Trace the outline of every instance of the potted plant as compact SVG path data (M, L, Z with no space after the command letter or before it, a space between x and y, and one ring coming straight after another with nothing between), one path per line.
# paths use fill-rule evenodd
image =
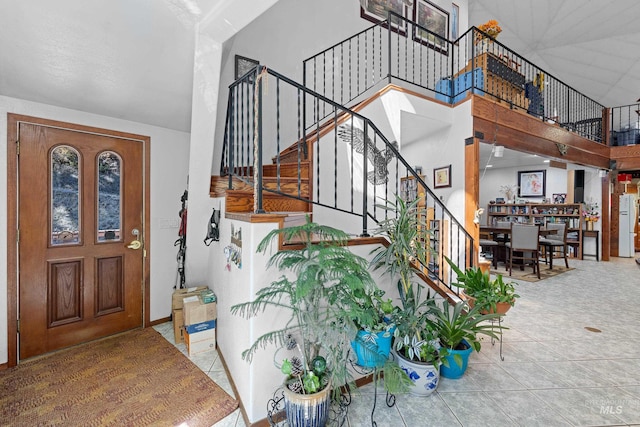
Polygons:
M257 247L258 252L266 252L281 235L286 242L294 239L300 243L300 249L281 249L270 257L266 268L276 268L286 274L257 292L254 300L232 306L231 312L248 318L255 316L269 308L283 309L289 311L289 318L283 326L260 336L241 356L250 362L258 349L274 343L278 348L273 359L286 376L284 381L285 409L289 425L320 426L326 423L331 396L335 400L340 399L340 388L351 382L352 377L347 365L349 344L355 335L356 327L353 321L353 295L375 294L376 286L368 270L367 260L352 253L345 244L349 236L341 230L314 223L308 217L305 224L270 231ZM292 357L281 362L275 359L282 348L295 352Z
M408 391L412 383L409 378L399 365L389 358L394 332L396 327L392 317L394 307L390 299L383 300L384 291L379 289L351 292L345 295L347 301L343 301L349 308L349 314L358 329L357 333L351 342L351 346L356 357L356 365L369 370L373 369L376 374L384 377L384 387L390 393L395 394Z
M486 322L497 318L501 315L496 313L488 314L481 314L479 305L472 308L465 302L459 302L452 307L449 303L445 301L442 309L437 316L437 327L440 344L447 351L443 359L440 373L443 377L456 379L461 377L467 369L469 356L473 350L481 351L481 344L479 335L485 335L495 339L499 339L497 332L505 327Z
M377 289L372 292L353 292L347 295L349 305L352 307L351 318L359 329L351 345L357 358L357 364L366 368L373 368L382 366L388 358L395 326L390 317L393 310L393 305L390 299L383 300L384 291Z
M414 282L414 276L425 260L426 250L420 232L427 229L421 221L418 206L420 198L408 203L397 196L395 203L389 201L384 205L380 206L391 213L386 220L380 222L375 233L386 238L389 243L373 250L371 263L374 270L382 269L393 279L398 278L397 284L401 305L395 308L391 316L396 327L394 334L393 353L399 364L412 381L411 393L421 395L431 394L436 389L439 379L439 368L441 352L436 332L434 318L439 308L428 292L423 292L422 286Z
M464 272L448 258L444 257L456 274L458 282L453 284L463 289L464 294L468 297L470 307L479 306L481 314L492 313L505 314L515 303L519 295L515 293L515 282L505 282L502 275L498 273L493 280L488 272L483 272L479 267L473 267L467 268Z

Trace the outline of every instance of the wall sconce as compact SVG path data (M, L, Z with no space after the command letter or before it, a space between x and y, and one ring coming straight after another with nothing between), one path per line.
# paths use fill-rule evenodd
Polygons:
M605 178L607 175L607 171L603 169L600 169L598 172L598 177L601 178Z
M503 157L504 151L504 146L502 146L496 145L498 146L494 146L493 152L494 150L494 156L499 158Z

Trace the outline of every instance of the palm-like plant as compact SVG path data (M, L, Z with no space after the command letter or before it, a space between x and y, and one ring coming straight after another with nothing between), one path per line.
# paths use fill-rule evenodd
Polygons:
M481 314L478 305L471 309L468 304L463 302L458 303L452 307L446 300L443 304L443 309L438 312L436 320L440 343L444 349L451 350L462 350L461 345L464 340L476 351L480 351L481 344L479 335L485 335L495 339L499 339L498 332L505 327L486 322L500 317L498 313L492 314ZM453 359L458 365L462 365L462 357L456 354Z
M298 349L300 355L299 368L292 375L290 370L292 364L284 363L285 373L290 374L294 382L301 382L303 386L297 386L296 392L311 393L323 388L325 384L332 383L335 398L339 396L339 387L351 381L352 377L347 367L347 356L350 341L357 333L351 317L352 308L346 295L370 293L377 288L369 273L367 260L352 253L345 245L349 236L341 230L313 223L308 216L305 224L271 231L258 245L257 251L265 253L280 235L287 241L297 240L303 246L299 249L281 250L271 256L267 266L288 273L257 292L255 300L232 306L231 312L249 318L257 315L270 307L289 310L290 317L284 326L261 336L242 355L245 360L251 361L257 350L271 344ZM319 387L307 387L306 379L315 383L320 376ZM326 369L313 369L322 363L322 358L326 359ZM292 345L291 340L292 335L300 338Z

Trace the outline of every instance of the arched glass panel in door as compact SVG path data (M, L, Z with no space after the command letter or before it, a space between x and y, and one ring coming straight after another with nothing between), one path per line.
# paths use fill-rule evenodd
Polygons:
M122 199L121 171L122 163L122 159L116 152L106 151L99 154L97 158L97 198L97 242L121 241Z
M78 151L72 147L62 145L54 148L50 154L50 199L51 203L50 210L50 245L62 245L77 244L81 243L80 236L81 197L80 192L81 160Z

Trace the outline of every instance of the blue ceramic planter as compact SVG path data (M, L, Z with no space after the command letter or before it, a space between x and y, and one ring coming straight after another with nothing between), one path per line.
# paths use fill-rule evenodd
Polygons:
M317 393L308 395L298 394L290 391L285 384L284 389L284 395L285 413L287 417L287 422L290 427L325 427L327 423L331 401L330 400L330 386Z
M359 331L355 340L350 343L357 358L357 364L362 367L371 368L379 367L383 365L389 356L394 328L389 331L383 331L373 334L375 338L370 337L371 334L363 330Z
M469 343L465 340L463 340L463 344L467 345L467 349L463 350L448 350L448 354L444 357L448 362L448 368L443 363L440 368L440 373L442 377L452 379L457 379L463 376L467 368L470 355L472 353L473 349ZM461 366L457 364L454 358L455 353L462 357L462 364Z

